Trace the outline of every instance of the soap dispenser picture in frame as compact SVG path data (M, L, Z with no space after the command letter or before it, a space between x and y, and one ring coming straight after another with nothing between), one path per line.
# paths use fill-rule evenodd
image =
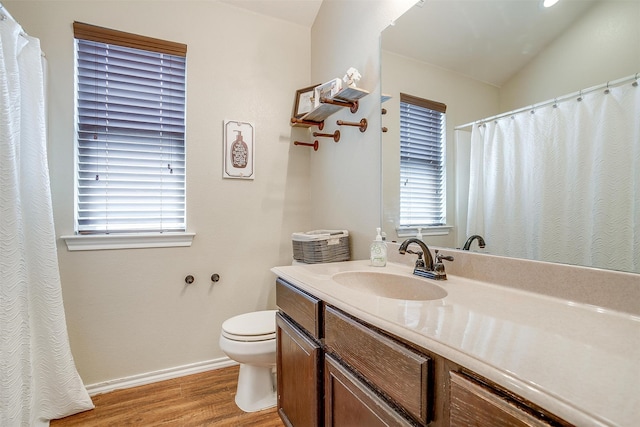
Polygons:
M254 179L255 175L254 170L254 155L255 151L254 146L255 128L253 123L230 120L224 120L224 155L223 178L248 179Z

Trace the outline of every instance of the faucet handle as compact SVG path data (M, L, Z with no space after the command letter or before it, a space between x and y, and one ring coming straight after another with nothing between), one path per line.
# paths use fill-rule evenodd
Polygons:
M441 262L442 260L453 261L454 261L454 257L452 256L447 256L439 254L439 250L435 250L435 255L437 262Z
M422 251L418 251L406 250L407 253L413 254L417 255L417 259L415 263L415 268L425 268L425 263L422 257L423 257L423 253Z

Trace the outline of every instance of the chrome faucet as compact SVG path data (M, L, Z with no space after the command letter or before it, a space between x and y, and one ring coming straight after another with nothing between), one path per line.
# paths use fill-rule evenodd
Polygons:
M454 257L439 255L436 249L436 262L435 264L427 245L421 240L415 238L411 238L404 241L399 248L399 253L403 255L409 253L418 255L415 265L413 273L415 275L436 280L446 280L446 274L442 260L454 261ZM414 243L421 247L421 251L413 251L408 249L409 245ZM421 258L424 254L424 260Z
M472 244L473 240L477 239L479 248L485 248L485 242L482 236L478 235L472 235L472 236L468 238L463 247L463 250L470 250L471 242Z

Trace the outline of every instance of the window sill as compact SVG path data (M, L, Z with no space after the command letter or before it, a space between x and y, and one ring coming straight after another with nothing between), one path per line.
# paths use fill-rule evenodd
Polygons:
M122 249L156 248L165 247L187 247L191 246L195 233L179 232L174 233L148 233L112 235L71 235L61 236L67 246L68 251L76 251L99 250Z
M443 225L444 226L439 226L421 227L421 232L423 236L448 235L453 226ZM418 231L418 227L402 227L400 228L396 228L396 233L398 237L415 237Z

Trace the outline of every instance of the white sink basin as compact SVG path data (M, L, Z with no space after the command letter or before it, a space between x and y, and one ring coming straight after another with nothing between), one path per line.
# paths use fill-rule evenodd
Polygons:
M376 272L367 272L357 271L355 272L344 272L333 274L332 279L339 284L372 295L391 299L423 301L440 299L447 296L447 291L441 287L422 278L404 276L390 273Z

